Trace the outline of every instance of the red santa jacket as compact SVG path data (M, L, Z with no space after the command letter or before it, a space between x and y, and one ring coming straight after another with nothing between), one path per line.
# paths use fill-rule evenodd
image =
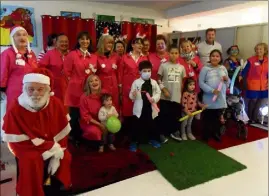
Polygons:
M39 151L45 161L53 155L50 151L56 142L59 143L62 148L66 148L68 139L67 136L71 129L69 123L70 117L66 115L65 109L62 103L58 98L54 97L50 97L47 103L43 109L39 111L36 111L29 107L25 102L22 94L14 103L7 112L4 118L3 130L4 132L2 135L4 141L9 142L10 146L14 152L15 156L21 156L26 151L30 152L33 151ZM37 142L38 139L42 139L45 141L43 143Z

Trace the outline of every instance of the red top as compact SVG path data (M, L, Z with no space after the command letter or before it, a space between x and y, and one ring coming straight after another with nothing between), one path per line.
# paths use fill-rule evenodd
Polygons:
M182 103L181 101L183 108L183 110L186 114L188 110L190 113L191 111L191 113L196 111L197 107L197 102L198 102L197 98L197 94L195 93L184 92L182 96Z
M80 99L80 98L83 93L84 83L86 77L96 71L97 61L97 56L93 54L88 54L84 57L80 50L74 50L67 55L64 61L64 72L65 74L69 79L67 90L65 98L65 105L69 106L70 107L79 107Z
M38 64L40 67L44 67L48 69L53 73L54 79L54 86L52 87L52 91L54 92L56 97L58 97L63 103L67 87L68 80L63 71L64 65L64 60L67 55L63 55L56 49L51 49L53 50L49 50L40 60Z
M100 95L92 95L86 96L84 93L81 97L80 104L81 122L83 122L89 124L92 118L93 119L97 121L98 121L98 113L100 109L102 106L101 102Z
M185 59L181 57L179 57L178 62L180 64L184 66L186 72L187 78L190 77L191 77L195 80L196 84L196 92L199 92L200 91L198 83L199 74L202 67L203 66L201 62L199 57L197 56L196 56L191 60L194 61L196 63L197 67L198 68L193 68L193 66L187 63Z
M95 95L91 94L87 96L84 93L81 97L80 102L80 114L81 116L80 125L83 131L83 137L90 140L101 140L102 132L100 128L96 125L90 122L93 119L97 121L99 121L98 119L98 115L99 111L102 106L101 102L100 95Z
M146 56L141 55L138 60L137 63L130 54L125 54L122 58L120 65L119 72L119 84L122 84L122 115L125 116L132 116L133 104L133 103L129 97L129 92L130 92L133 81L140 77L139 69L138 67L140 62L143 61L148 60Z
M102 89L111 94L113 99L113 103L118 111L119 109L119 100L118 73L119 66L120 60L119 56L115 53L113 54L107 58L106 56L98 56L97 65L97 71L96 73L99 77L101 81Z
M167 62L169 60L169 56L168 53L165 53L164 58L162 58L156 53L150 53L150 55L148 57L149 61L151 62L153 67L152 69L152 73L151 78L157 81L158 79L157 75L159 68L161 64Z
M0 87L2 88L6 88L7 102L7 109L8 109L10 105L22 92L22 81L25 74L33 69L37 67L37 60L35 55L32 51L29 56L27 61L26 56L22 55L21 59L25 60L25 65L22 65L16 64L16 54L13 48L9 47L4 51L0 54L1 63L0 70Z

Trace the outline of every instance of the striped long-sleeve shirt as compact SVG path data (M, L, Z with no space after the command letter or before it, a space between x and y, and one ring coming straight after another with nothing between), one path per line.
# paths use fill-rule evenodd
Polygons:
M42 50L39 54L37 58L38 63L42 58L43 58L47 51L54 49L54 47L47 47L47 49L46 50Z

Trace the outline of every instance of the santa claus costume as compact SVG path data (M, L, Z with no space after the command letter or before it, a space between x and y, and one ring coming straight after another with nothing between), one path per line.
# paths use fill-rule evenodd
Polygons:
M22 80L25 73L29 71L33 68L37 68L37 60L35 55L31 50L29 41L27 38L27 50L23 53L17 49L13 36L19 31L24 31L27 33L25 29L19 26L16 26L11 29L10 34L10 38L12 46L8 48L0 54L1 63L0 70L0 88L1 94L6 92L7 100L7 110L11 104L22 92ZM23 42L22 38L20 41Z
M63 68L64 60L66 56L69 53L63 54L57 49L55 47L54 49L47 51L43 58L40 59L39 64L38 62L39 67L44 67L48 69L53 73L54 79L54 86L52 87L55 94L55 97L58 97L64 104L64 100L68 82L66 75L64 73Z
M97 64L97 71L96 73L99 77L101 81L102 85L102 89L103 89L107 92L112 95L113 103L117 110L118 112L119 110L119 96L118 75L118 67L120 62L120 58L117 54L113 52L113 41L114 43L113 37L108 34L109 33L104 31L104 33L99 40L98 45L98 49L97 53L98 57ZM106 51L105 46L105 41L107 41L111 42L111 46L110 51Z
M57 177L67 189L71 186L71 179L70 170L71 156L67 149L68 135L71 129L68 121L69 117L67 116L62 102L57 98L49 95L54 93L46 94L48 98L47 98L42 109L37 110L33 108L25 86L30 83L37 83L49 85L52 85L51 73L47 69L36 68L30 73L25 75L23 79L23 92L14 103L7 112L4 118L3 132L2 136L4 141L8 142L11 149L19 161L19 176L17 186L17 193L21 196L44 196L43 187L44 161L50 159L48 173Z

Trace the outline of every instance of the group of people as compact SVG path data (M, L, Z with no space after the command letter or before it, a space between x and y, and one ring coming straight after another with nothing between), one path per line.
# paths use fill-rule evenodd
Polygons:
M245 96L249 99L248 114L251 122L258 120L258 110L268 97L268 48L266 43L258 43L255 48L255 55L247 60L244 66L238 57L239 51L238 46L231 46L227 52L229 56L223 63L221 46L215 39L216 29L206 29L206 40L198 44L198 54L193 50L192 43L186 39L179 46L168 46L166 39L163 35L158 35L156 39L156 52L149 52L150 44L149 40L138 37L130 41L129 47L119 40L115 44L113 37L109 35L102 35L99 40L95 54L91 48L91 38L88 32L80 32L77 38L77 43L73 50L69 51L68 37L64 34L50 35L47 48L37 58L29 46L28 35L25 29L21 27L15 27L11 30L10 37L13 45L1 53L1 80L0 84L1 100L6 96L7 100L7 110L4 120L2 139L9 143L10 148L19 161L19 176L17 188L17 193L22 196L39 195L44 195L42 188L44 162L49 160L48 169L49 175L55 175L63 184L67 190L71 185L70 170L71 156L68 151L67 144L69 136L72 140L79 140L83 138L89 141L99 141L98 149L101 154L104 150L104 145L107 144L110 150L117 150L113 142L115 136L107 131L106 122L112 115L122 119L122 131L127 129L130 142L130 150L136 152L139 143L146 142L156 148L168 141L168 136L178 141L190 139L195 140L192 130L193 113L201 108L204 127L203 132L203 139L207 141L211 137L219 141L221 140L220 128L225 125L224 111L227 107L226 94L232 77L237 67L242 68L234 85L240 89L242 81L246 83ZM184 116L188 116L187 120L180 122L179 119ZM25 188L25 181L32 185Z

